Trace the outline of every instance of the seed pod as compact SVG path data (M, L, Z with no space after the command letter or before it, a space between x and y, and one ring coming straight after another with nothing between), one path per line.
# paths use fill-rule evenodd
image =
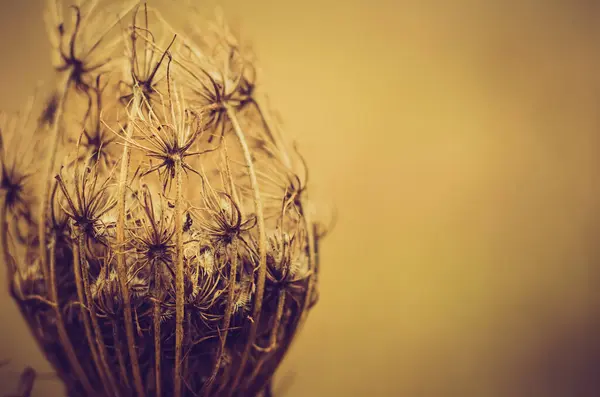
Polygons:
M307 167L295 146L269 116L270 112L257 97L256 69L246 48L239 44L221 20L198 31L202 19L190 9L187 18L198 18L193 30L179 30L157 11L131 1L113 9L96 0L73 3L49 1L47 20L58 84L38 114L32 113L34 99L20 115L0 117L0 154L1 172L0 243L12 294L38 342L71 396L254 396L264 392L317 295L316 234L307 196Z

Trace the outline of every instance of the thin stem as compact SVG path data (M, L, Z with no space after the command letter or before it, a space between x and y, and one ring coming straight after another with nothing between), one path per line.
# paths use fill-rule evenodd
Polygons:
M183 323L184 319L184 277L183 254L183 225L182 190L183 186L182 173L182 160L180 156L175 156L175 170L176 188L175 207L174 212L175 220L176 276L176 328L175 333L176 339L175 354L174 377L175 386L174 389L174 397L181 397L182 389L182 381L181 383L182 370L181 366L182 362L182 347L184 335Z
M283 311L285 304L286 291L283 287L279 292L278 301L276 312L275 320L272 328L270 337L269 350L274 349L277 343L277 337L280 329L281 321L283 315Z
M308 246L309 254L309 272L307 289L301 314L294 327L294 334L296 334L305 322L315 282L316 257L315 244L315 236L309 211L303 211L304 224L307 231ZM292 167L291 160L287 149L283 144L276 133L268 113L264 111L263 101L253 98L255 106L265 126L269 131L274 140L276 145L282 153L284 163L290 170ZM301 206L306 209L306 197L301 198ZM285 350L288 350L294 338L288 345ZM304 196L307 194L304 191Z
M252 374L249 378L246 386L250 387L260 372L267 358L272 351L276 348L277 344L277 337L280 330L282 315L283 317L283 310L285 306L285 295L286 293L285 288L281 288L278 295L277 307L274 322L271 331L268 348L262 349L263 353L260 358L254 369Z
M121 376L121 382L129 388L129 382L126 365L125 358L123 354L121 340L119 333L119 325L116 318L115 320L114 318L112 326L113 330L114 348L117 358L119 365Z
M41 180L44 184L40 204L40 216L38 224L38 232L41 268L47 288L50 289L48 273L49 273L47 255L46 226L49 210L49 193L51 189L52 180L51 175L55 167L57 153L61 135L60 133L61 129L60 127L64 110L64 107L71 81L69 72L65 72L62 79L59 84L59 91L57 107L52 128L48 136L50 146L45 165L42 169L42 175Z
M222 140L222 145L223 149L221 152L223 158L223 162L225 166L225 172L227 179L229 183L229 187L230 193L233 199L236 203L240 203L239 196L238 198L237 190L235 187L234 181L231 170L229 158L227 148L226 139L224 136ZM240 213L242 209L240 206Z
M157 296L154 302L153 313L154 337L155 358L154 363L156 388L155 392L157 397L161 397L162 388L161 387L161 337L161 303ZM161 290L159 268L155 262L154 267L154 272L155 288L158 294Z
M2 206L0 210L0 246L2 250L2 257L7 267L7 286L14 298L15 296L13 286L15 272L20 272L9 251L7 238L8 234L7 216L8 212L8 205L6 201L6 197L4 197L2 201ZM31 311L25 308L24 305L19 304L18 308L21 314L28 324L31 333L32 333L40 351L46 351L42 342L43 338L42 331L38 325L32 323L32 315ZM59 375L62 379L66 379L65 373L61 370ZM56 364L56 360L46 355L52 364ZM22 292L20 290L18 294L22 296L18 299L24 299ZM52 303L49 305L56 309L57 306ZM11 265L14 271L11 274L10 269ZM22 279L19 274L18 283Z
M301 308L301 312L297 316L283 344L277 353L277 357L273 361L272 368L277 368L279 364L283 359L293 344L297 339L295 337L301 330L305 322L308 311L308 307L310 304L312 292L314 288L314 271L316 262L315 245L315 234L310 222L310 216L304 211L304 221L307 228L307 232L309 255L309 268L310 273L308 277L308 283L307 290L304 297L304 301Z
M258 272L258 279L256 285L256 289L252 316L252 320L247 341L242 354L241 362L228 393L229 396L236 390L245 368L246 363L249 357L250 350L255 343L262 307L266 274L266 237L264 216L259 188L251 154L246 141L245 136L240 126L234 110L227 103L225 107L244 155L253 192L253 198L256 215L258 231L258 251L259 255Z
M263 397L273 397L273 393L272 380L269 380L263 391L264 395Z
M73 261L74 275L76 284L78 299L82 306L81 313L84 325L85 333L95 367L100 379L105 392L109 393L110 392L107 388L109 384L103 371L103 367L98 354L95 341L93 337L92 328L87 312L86 297L82 273L81 245L79 233L77 230L78 235L73 243L72 251L73 253Z
M101 329L98 321L96 309L91 291L89 276L86 263L86 260L82 258L85 247L85 238L81 230L78 231L79 256L81 267L81 274L83 281L84 290L86 297L92 325L99 354L100 361L103 367L104 373L115 396L117 397L120 395L119 388L116 382L110 366L108 362L106 345L103 338Z
M2 251L2 257L4 261L5 265L7 269L6 278L8 289L10 291L13 278L18 269L11 256L9 252L7 236L8 234L8 224L7 220L8 210L8 205L6 201L6 197L5 196L2 203L2 207L0 211L0 244Z
M291 161L288 153L286 149L279 136L278 131L275 130L274 125L270 117L269 113L265 111L265 107L263 104L263 100L253 97L252 102L255 106L258 113L268 134L269 134L276 146L280 151L283 157L283 161L286 166L291 169Z
M133 318L127 281L127 271L124 250L120 248L117 253L117 271L124 305L124 309L126 340L128 347L132 370L135 391L138 397L145 397L145 395L138 358L136 350L136 344L133 327ZM122 157L121 170L119 177L117 196L117 209L118 213L116 233L118 247L123 247L125 240L125 216L127 184L128 173L130 164L130 147L129 143L133 134L133 111L137 111L140 103L140 94L134 87L134 95L131 114L128 121Z
M184 334L183 349L184 351L189 352L189 349L191 349L191 313L189 310L185 312L185 322L188 332ZM183 355L182 378L186 384L189 379L189 354L185 353Z
M214 394L214 396L222 396L223 389L226 387L226 380L230 379L230 376L232 371L233 365L227 365L224 369L221 375L221 379L225 380L224 381L220 383L218 388Z
M314 272L316 259L315 246L315 236L310 217L309 211L304 211L303 215L305 226L307 232L309 255L309 279L300 321L301 325L305 321L312 292L314 288ZM290 169L291 169L292 164L287 150L280 140L273 127L273 124L268 113L264 111L263 101L253 98L253 101L258 112L265 126L274 140L277 147L279 148L283 155L284 164ZM303 199L301 203L303 208L307 208Z
M229 279L227 302L226 310L222 328L223 330L223 334L220 338L221 343L217 352L215 361L211 375L205 385L205 390L203 395L206 397L210 395L214 383L213 383L217 375L224 355L224 351L233 312L235 296L235 285L237 273L238 259L238 238L233 238L232 245L233 257L231 263Z
M310 215L310 210L304 212L304 221L307 232L309 256L309 269L308 284L301 316L300 321L300 328L304 324L308 311L315 282L315 239L314 230L312 226ZM306 208L304 201L302 198L302 206Z
M57 285L56 278L56 259L55 257L56 243L54 238L52 238L49 248L50 282L50 300L56 304L55 308L56 324L59 340L66 354L67 358L77 377L85 390L90 396L95 394L94 390L90 383L88 378L80 364L77 357L73 346L69 338L65 325L61 309L59 306Z

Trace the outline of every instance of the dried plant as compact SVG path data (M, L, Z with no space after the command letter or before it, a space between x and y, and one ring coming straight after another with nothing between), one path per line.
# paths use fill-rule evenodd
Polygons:
M34 97L18 115L0 114L0 243L11 292L38 343L71 396L125 397L132 396L248 396L269 395L273 375L317 298L318 240L325 234L319 223L314 222L307 195L307 165L257 95L257 75L250 51L236 40L222 18L206 25L196 10L182 6L190 26L180 29L148 5L130 1L113 8L99 0L64 1L49 0L46 16L58 84L43 104ZM23 375L21 395L29 395L36 373L29 369Z

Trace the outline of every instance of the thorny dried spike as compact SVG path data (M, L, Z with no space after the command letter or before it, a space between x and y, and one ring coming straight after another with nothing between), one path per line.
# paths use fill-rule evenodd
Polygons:
M202 178L202 192L203 206L192 210L200 227L209 239L218 247L229 244L236 238L242 237L242 233L247 232L256 226L256 216L252 216L244 220L239 206L230 194L221 191L217 192L210 184L205 174Z
M186 80L186 86L192 93L195 98L193 107L197 112L205 115L204 125L211 131L207 142L211 143L216 136L221 140L227 131L228 114L226 109L228 105L240 111L247 104L253 101L252 97L254 86L255 71L253 66L245 61L241 61L241 69L233 80L229 80L230 66L230 60L236 52L235 48L230 48L223 66L219 66L214 70L209 72L203 64L202 59L198 59L198 49L190 50L190 56L172 59L180 69ZM183 45L187 48L195 47L193 43L188 42ZM245 74L246 69L250 70L252 78L248 79Z
M203 131L196 122L198 116L188 111L184 107L177 93L173 94L173 100L169 99L169 109L162 112L167 116L164 123L157 114L146 102L150 109L147 118L133 121L136 130L147 144L143 145L136 140L125 138L132 147L141 151L149 158L158 160L158 164L150 167L140 175L143 177L154 172L158 173L163 182L163 190L168 191L175 176L176 164L179 160L184 172L191 171L199 175L199 173L186 162L187 157L199 156L213 151L217 148L210 148L199 151L190 150ZM166 103L162 102L163 108Z
M62 17L62 7L58 7L57 0L50 0L50 4L54 4L54 10L49 11L50 15L47 22L51 37L55 37L59 60L55 68L58 72L68 72L70 80L79 91L88 95L88 91L91 87L89 80L90 74L94 73L107 66L112 60L110 55L101 54L102 51L111 50L114 46L114 42L110 42L102 48L100 46L106 38L108 34L117 24L121 18L133 8L135 2L130 1L124 5L121 13L112 21L99 27L91 26L91 17L96 11L98 0L89 0L83 3L90 6L84 16L82 12L82 4L72 4L67 7L73 16L74 20L70 35L66 37L67 33L65 23ZM88 36L92 33L94 28L100 30L90 43L83 40L84 29ZM99 59L91 59L94 55Z
M71 8L75 16L75 24L71 36L66 43L61 40L59 47L59 51L63 64L56 66L56 71L69 71L70 77L76 88L83 92L87 92L90 87L85 80L86 74L95 71L104 65L104 61L94 65L86 66L86 62L83 58L79 58L76 54L76 45L81 25L81 11L78 6L72 5ZM58 33L62 40L65 34L65 28L63 22L57 26ZM68 49L65 50L64 45L67 45Z
M90 167L86 167L82 176L80 177L77 171L78 167L74 167L76 171L73 180L74 190L70 192L60 172L55 177L67 203L67 207L60 206L66 215L71 218L75 225L80 228L83 233L90 237L106 244L103 234L106 230L106 224L102 221L102 217L116 206L116 200L106 195L110 178L106 178L96 190L98 175L97 168L94 173ZM94 174L91 181L89 178L92 173Z
M130 43L128 47L129 57L129 73L132 83L120 82L128 87L127 90L131 92L124 95L120 98L125 103L129 102L133 97L133 92L134 86L138 86L146 101L150 101L153 94L158 93L158 85L166 76L158 76L165 59L169 56L169 52L175 41L177 35L174 35L166 49L161 53L156 50L156 37L149 28L148 13L148 8L145 2L143 6L144 18L144 22L143 26L139 26L137 22L140 5L134 10L132 24L130 27L129 40L125 42ZM142 55L139 54L138 39L142 39Z
M15 212L20 215L25 215L29 216L27 213L28 202L24 194L25 185L26 180L31 176L28 174L19 174L16 164L8 165L6 163L4 152L4 147L0 133L0 166L2 166L0 184L0 188L4 193L5 204L10 210Z
M280 205L280 210L278 214L279 224L279 228L282 228L282 223L285 217L291 211L298 218L302 218L304 211L302 201L302 197L308 183L309 177L308 167L304 158L298 151L296 145L293 146L295 151L304 171L303 178L287 166L280 158L273 156L267 171L259 171L258 174L265 185L268 187L267 192L263 193L264 198L269 201L273 200ZM268 145L271 151L277 150L272 145Z
M173 280L175 276L172 260L174 252L174 248L173 237L175 233L174 224L174 219L166 215L162 199L158 215L156 212L150 191L147 185L142 185L142 199L137 198L145 216L137 218L140 225L129 230L132 238L132 244L135 250L140 256L138 265L139 269L149 267L153 272L156 267L164 266L169 272ZM153 285L157 284L159 280L153 280Z
M212 132L208 140L210 144L215 137L222 139L226 133L228 116L225 105L232 105L239 109L248 102L251 94L251 90L242 90L243 76L243 70L234 82L232 88L228 91L228 85L223 70L217 71L218 79L202 67L198 67L194 73L188 66L186 69L190 75L194 84L190 84L191 91L201 99L198 111L206 114L207 118L205 124Z
M4 198L4 203L11 213L26 220L30 225L33 221L31 211L32 200L27 185L32 178L34 172L33 161L29 154L25 155L21 154L22 149L21 146L25 141L34 139L31 132L25 131L27 121L27 115L13 116L0 112L0 190L3 194ZM7 136L12 139L8 142L4 141Z
M116 163L115 155L111 149L117 139L117 137L107 131L107 129L101 118L104 110L102 98L104 90L108 84L101 85L101 75L96 76L95 86L90 91L88 106L84 118L84 123L82 132L77 141L79 154L79 146L83 149L82 153L77 156L70 165L78 163L82 163L88 166L92 166L96 164L103 170L111 169ZM73 142L73 138L68 141Z

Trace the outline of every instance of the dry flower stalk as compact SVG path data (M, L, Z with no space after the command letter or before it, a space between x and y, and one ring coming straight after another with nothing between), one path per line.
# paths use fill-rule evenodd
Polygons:
M83 396L240 396L269 395L273 374L316 300L318 265L317 244L323 233L312 220L306 189L306 164L256 95L256 72L247 49L238 43L222 20L202 25L198 14L186 7L194 28L178 30L155 10L142 3L127 2L114 9L100 0L88 0L71 4L58 0L49 0L46 14L58 83L38 116L34 118L35 96L18 115L0 115L0 156L1 170L0 245L11 292L38 343L72 397Z

